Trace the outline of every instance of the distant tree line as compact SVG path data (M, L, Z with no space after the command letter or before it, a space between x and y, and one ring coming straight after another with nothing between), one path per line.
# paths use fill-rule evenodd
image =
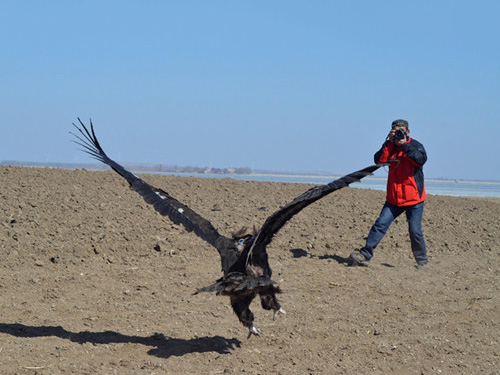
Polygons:
M251 174L252 172L251 168L246 167L228 168L214 168L206 167L184 166L157 164L135 163L124 163L123 165L128 168L137 171L165 172L184 173L216 174ZM80 168L103 169L108 168L105 165L85 163L87 164L66 163L46 162L27 162L7 160L0 161L0 165L20 166L41 167L66 168Z
M252 172L251 168L247 167L227 168L213 168L207 167L185 166L170 166L161 164L157 166L156 170L160 172L190 173L211 174L251 174Z

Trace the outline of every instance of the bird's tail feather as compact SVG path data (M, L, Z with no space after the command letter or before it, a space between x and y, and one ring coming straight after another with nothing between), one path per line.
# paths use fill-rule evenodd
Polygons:
M250 277L245 274L237 272L230 273L226 278L220 279L213 284L197 290L194 294L198 294L204 292L215 292L219 295L230 295L234 293L242 294L249 293L255 293L271 289L276 293L280 293L280 288L276 282L267 277Z

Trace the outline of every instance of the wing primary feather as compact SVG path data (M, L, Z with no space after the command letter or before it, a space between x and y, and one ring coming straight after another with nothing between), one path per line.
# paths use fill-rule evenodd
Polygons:
M256 238L248 255L255 251L263 251L268 243L272 242L273 237L285 224L290 219L304 208L321 198L352 183L361 181L361 179L369 175L382 166L386 165L385 162L367 167L363 169L344 176L327 184L318 186L310 189L270 216L266 221L258 233Z
M151 204L157 212L167 217L176 224L181 225L189 232L194 231L196 235L215 247L218 239L222 237L209 221L205 219L177 200L166 192L150 185L108 157L102 148L96 136L92 122L90 119L90 131L85 125L78 117L79 125L71 124L77 129L78 133L69 132L78 139L73 141L84 149L81 150L99 161L109 166L129 183L131 189L135 191L142 196L146 203Z

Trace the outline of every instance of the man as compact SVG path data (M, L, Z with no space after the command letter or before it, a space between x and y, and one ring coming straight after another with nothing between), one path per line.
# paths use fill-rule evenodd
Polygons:
M421 143L411 138L409 126L406 120L399 119L392 122L392 127L387 138L382 147L374 156L375 163L389 162L389 172L388 176L386 201L378 218L369 233L364 247L351 253L349 257L353 266L369 266L374 250L382 239L393 221L405 211L408 224L412 251L417 263L417 269L426 269L428 261L426 248L421 226L425 198L424 177L422 168L427 159L426 151Z

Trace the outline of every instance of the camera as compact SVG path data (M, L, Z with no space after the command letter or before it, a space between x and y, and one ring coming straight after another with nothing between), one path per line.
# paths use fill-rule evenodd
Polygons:
M407 135L406 131L401 129L399 129L395 131L394 135L395 139L402 140L400 139L405 139Z

